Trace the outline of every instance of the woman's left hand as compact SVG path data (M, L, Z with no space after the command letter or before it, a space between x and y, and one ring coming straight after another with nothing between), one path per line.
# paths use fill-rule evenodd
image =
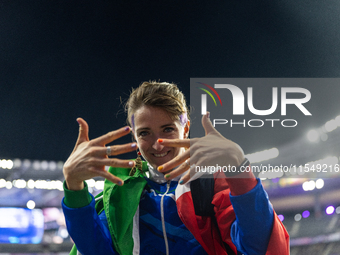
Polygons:
M207 115L202 116L202 124L206 134L205 137L189 139L159 139L158 142L165 146L174 147L184 147L189 148L183 153L166 163L158 167L158 172L166 172L165 178L170 180L180 175L190 169L191 170L180 179L180 184L184 184L190 180L194 175L200 172L195 170L201 167L210 166L218 166L237 167L244 161L244 153L240 146L220 134L213 126ZM169 172L172 169L176 167L177 166L179 167Z

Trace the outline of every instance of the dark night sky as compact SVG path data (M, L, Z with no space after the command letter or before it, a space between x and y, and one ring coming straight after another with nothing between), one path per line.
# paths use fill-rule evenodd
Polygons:
M294 0L278 1L273 0L255 1L236 0L214 1L61 1L28 1L9 0L0 2L0 158L25 158L32 159L65 160L71 151L77 136L78 126L75 120L81 115L90 124L90 137L95 137L124 125L126 116L121 112L120 97L127 98L131 87L136 87L143 81L153 79L177 83L189 99L189 77L339 77L340 63L340 28L339 15L340 5L338 1ZM270 148L273 139L262 137L261 143ZM333 117L340 113L333 112L328 116ZM278 138L287 141L287 136Z

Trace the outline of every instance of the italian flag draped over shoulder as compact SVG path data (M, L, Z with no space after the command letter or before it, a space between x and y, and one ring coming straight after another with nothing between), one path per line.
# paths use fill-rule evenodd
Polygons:
M108 224L115 250L121 255L139 254L139 248L134 246L134 240L137 225L133 223L137 215L136 214L142 192L146 184L146 181L143 176L142 173L148 170L147 163L143 161L142 171L137 170L133 176L129 176L131 168L116 168L110 167L108 171L124 181L124 186L119 186L109 181L105 180L103 192L96 197L103 195L103 199L96 202L96 210L99 215L104 209L108 222ZM77 255L77 250L75 245L74 245L69 255Z

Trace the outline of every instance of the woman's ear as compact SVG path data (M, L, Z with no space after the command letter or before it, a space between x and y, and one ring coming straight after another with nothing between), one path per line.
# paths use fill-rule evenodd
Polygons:
M190 125L190 121L188 120L184 127L184 132L183 139L187 139L189 135Z

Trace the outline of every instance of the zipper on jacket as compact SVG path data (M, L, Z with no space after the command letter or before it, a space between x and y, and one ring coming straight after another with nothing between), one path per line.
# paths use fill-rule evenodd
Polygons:
M162 195L161 200L161 214L162 226L164 241L165 241L166 255L169 255L169 250L167 237L165 225L164 212L163 202L164 200L165 195L169 192L170 186L170 181L168 181L167 184L167 188L166 192Z

